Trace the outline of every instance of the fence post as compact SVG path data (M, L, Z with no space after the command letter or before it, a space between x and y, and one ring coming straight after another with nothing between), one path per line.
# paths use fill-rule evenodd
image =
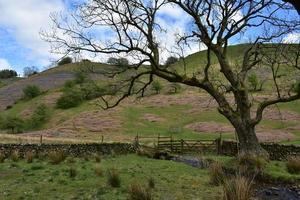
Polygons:
M171 138L171 151L173 154L173 136L172 134L170 140Z
M41 146L43 142L43 137L44 136L40 135L40 142Z
M183 153L183 147L184 141L185 140L181 139L181 153Z
M102 134L101 139L101 143L105 142L104 141L104 136Z

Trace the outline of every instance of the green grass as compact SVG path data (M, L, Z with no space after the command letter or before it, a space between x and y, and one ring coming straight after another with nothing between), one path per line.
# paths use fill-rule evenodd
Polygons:
M1 199L75 199L119 199L117 200L127 199L127 191L130 184L137 182L146 185L148 178L152 177L156 183L153 192L155 199L176 199L180 200L197 199L218 199L221 190L220 188L209 185L209 177L207 171L191 167L184 164L167 161L157 160L153 160L133 155L109 157L103 159L100 164L104 172L104 176L96 176L93 169L96 163L93 161L85 161L82 159L75 159L75 163L69 163L66 161L58 165L51 165L46 161L35 161L31 164L27 164L24 160L16 163L6 160L4 164L0 164L0 191ZM121 178L121 188L112 188L107 185L106 174L106 169L115 168L119 171ZM68 171L71 166L78 171L76 178L70 178Z

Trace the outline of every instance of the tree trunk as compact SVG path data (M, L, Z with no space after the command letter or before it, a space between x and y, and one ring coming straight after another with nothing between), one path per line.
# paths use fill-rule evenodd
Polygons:
M259 142L255 132L255 127L253 126L247 126L243 124L239 124L235 126L235 129L238 137L239 143L239 155L244 156L258 156L268 158L268 152L262 148Z

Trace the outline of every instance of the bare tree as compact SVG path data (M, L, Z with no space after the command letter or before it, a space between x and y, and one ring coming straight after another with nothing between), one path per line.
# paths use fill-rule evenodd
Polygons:
M130 71L130 75L120 83L119 87L123 93L112 105L105 97L101 97L107 108L117 106L122 100L131 95L137 94L142 96L153 80L153 75L168 81L202 89L212 96L218 104L218 111L226 117L235 128L240 144L240 152L244 154L268 155L259 144L255 131L255 127L262 119L263 112L266 107L282 102L289 102L300 98L300 91L292 92L291 87L293 79L278 75L283 71L282 68L288 68L291 74L299 73L298 57L289 55L299 55L299 45L292 46L279 44L271 45L271 43L280 43L285 35L299 31L300 23L298 16L294 14L286 18L286 13L293 13L293 7L281 1L267 0L153 0L146 1L139 0L91 0L78 8L77 12L68 19L61 20L53 18L56 28L52 33L42 33L44 39L51 43L55 52L67 54L72 53L88 52L96 54L110 54L127 55L137 62L124 69L111 72L112 77ZM188 45L196 41L207 47L205 66L199 66L198 71L188 74L185 69L183 74L181 69L170 69L161 65L161 53L163 49L159 42L161 36L165 31L157 19L160 11L165 6L173 6L182 10L191 19L191 25L185 33L178 38L177 45ZM259 68L270 69L270 91L275 91L266 98L253 99L247 83L247 78L250 72ZM246 46L241 58L231 59L228 48L229 44L247 35L252 38L252 42ZM116 39L103 41L94 35L95 27L109 29ZM217 59L218 67L214 65L213 57ZM58 32L63 31L64 36Z

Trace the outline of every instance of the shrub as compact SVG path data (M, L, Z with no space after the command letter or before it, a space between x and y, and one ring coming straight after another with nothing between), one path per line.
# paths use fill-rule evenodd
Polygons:
M67 109L78 106L83 100L82 96L81 91L75 88L73 89L71 89L63 94L57 101L56 104L57 108L66 109Z
M155 181L153 177L150 177L148 180L148 184L149 188L153 188L151 189L155 188Z
M49 119L50 115L50 111L48 107L44 104L39 105L36 109L35 109L31 118L31 124L32 128L35 128L41 126L43 124Z
M153 90L157 93L155 94L159 94L163 87L159 81L154 81L151 86L152 87L152 91Z
M75 75L74 83L75 82L77 84L81 84L85 82L87 78L87 75L85 73L81 72L77 72Z
M251 89L251 90L256 91L257 91L259 83L259 81L257 75L254 73L253 73L249 75L248 78L248 82Z
M149 188L145 188L139 184L131 184L128 190L129 197L127 198L130 200L151 200L153 199L151 191Z
M87 100L91 100L99 97L109 92L105 90L105 89L98 86L98 85L91 81L90 81L81 85L80 89L83 96L83 99Z
M225 181L223 185L223 200L249 200L251 199L252 189L252 181L242 176L239 175L231 179Z
M29 151L25 153L25 158L27 162L28 163L32 163L35 155L34 154L32 151Z
M63 151L52 151L54 152L50 152L48 156L49 156L50 161L49 162L54 165L59 164L65 160L66 158L66 157Z
M225 178L225 174L223 170L222 165L218 162L214 162L210 165L209 170L210 178L210 182L215 185L219 185L223 183Z
M69 170L69 177L71 178L75 178L77 175L77 171L74 167L70 167Z
M12 155L10 156L12 161L16 162L19 161L20 155L18 151L14 151L10 154Z
M73 61L74 60L70 57L66 57L62 58L58 63L58 67L59 66L72 63Z
M179 59L177 57L171 56L169 57L168 57L165 63L165 64L167 67L171 65L176 63L176 61L177 63Z
M64 85L64 91L66 91L72 88L76 85L75 81L71 80L69 80L65 82Z
M4 162L6 158L4 154L2 153L0 153L0 163L3 163Z
M300 157L290 157L287 162L286 164L287 170L289 173L294 174L299 174L300 172Z
M110 185L112 187L120 187L121 183L120 175L119 174L118 170L117 170L113 168L111 170L110 168L107 172L107 177L108 185Z
M103 171L100 165L98 164L96 164L94 168L94 171L97 176L103 176Z
M34 98L40 95L41 93L41 91L39 87L35 85L30 85L26 86L23 90L23 97L25 100L29 100Z
M17 133L23 132L22 131L24 127L24 123L23 119L20 118L16 116L7 116L3 118L0 121L0 125L1 129L7 130L11 130L12 134Z

